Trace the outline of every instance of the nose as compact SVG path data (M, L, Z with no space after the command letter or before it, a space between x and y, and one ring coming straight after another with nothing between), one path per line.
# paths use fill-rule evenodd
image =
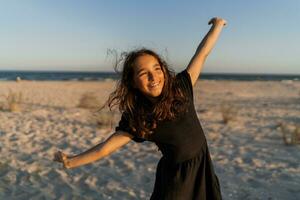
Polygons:
M148 74L148 79L149 81L153 81L154 79L154 74L150 72Z

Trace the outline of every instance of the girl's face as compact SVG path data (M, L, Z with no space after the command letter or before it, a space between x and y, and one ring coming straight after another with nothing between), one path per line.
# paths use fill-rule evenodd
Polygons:
M155 102L156 98L157 97L161 94L164 84L164 80L165 80L163 71L158 61L154 56L145 54L147 55L144 55L140 56L135 60L134 64L133 75L134 82L133 83L134 88L136 88L152 102Z

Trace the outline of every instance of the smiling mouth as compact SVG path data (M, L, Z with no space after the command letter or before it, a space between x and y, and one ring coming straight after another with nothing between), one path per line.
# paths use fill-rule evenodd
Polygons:
M154 88L158 86L160 83L161 82L157 82L149 85L150 88Z

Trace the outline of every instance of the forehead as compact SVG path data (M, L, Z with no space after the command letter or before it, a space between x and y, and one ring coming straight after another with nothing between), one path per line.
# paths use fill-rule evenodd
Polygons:
M137 70L140 70L144 68L153 67L156 63L157 65L158 61L154 56L150 55L146 55L148 54L140 56L135 60L134 65L136 67L133 67Z

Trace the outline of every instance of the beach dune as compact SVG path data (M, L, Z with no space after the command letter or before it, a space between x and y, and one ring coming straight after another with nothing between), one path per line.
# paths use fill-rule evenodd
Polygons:
M96 100L95 104L101 106L115 87L115 81L97 81L93 82L67 81L1 81L0 89L0 199L77 199L149 199L153 188L156 166L161 154L153 143L145 142L141 144L132 142L108 157L94 163L71 170L66 170L58 163L52 161L54 152L60 149L68 154L79 153L106 139L114 130L120 116L119 112L109 113L105 110L98 115L94 115L95 109L79 106L83 97L87 94L93 95ZM300 146L296 144L292 145L285 145L280 125L286 125L288 131L294 131L300 124L300 81L219 81L199 80L194 89L195 107L207 138L213 162L219 178L224 199L300 199ZM21 94L17 102L19 110L13 112L8 106L8 94Z

